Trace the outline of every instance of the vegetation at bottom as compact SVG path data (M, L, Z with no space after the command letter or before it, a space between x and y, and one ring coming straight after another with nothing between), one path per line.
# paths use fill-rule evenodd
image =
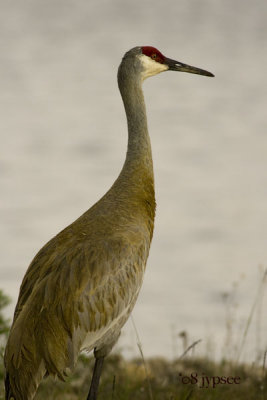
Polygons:
M2 394L1 390L2 388L1 384L3 380L4 369L3 364L3 359L4 349L7 337L9 330L9 321L5 319L2 310L8 305L10 301L8 297L4 294L2 290L0 288L0 383L0 400L1 398L1 394Z
M249 366L244 364L235 363L228 361L223 361L216 363L206 358L199 358L186 355L181 359L170 361L163 358L140 359L126 360L120 354L110 354L105 361L99 389L98 400L205 400L267 400L267 375L264 361L261 367L254 365ZM82 354L79 358L76 368L64 382L50 378L44 379L40 385L35 400L85 400L88 393L94 361L93 357L88 357ZM10 323L3 317L2 310L8 303L8 299L0 289L0 400L4 400L4 374L3 357L4 347Z
M161 358L146 359L147 371L145 370L142 358L128 361L118 354L113 354L106 359L99 389L98 400L203 400L223 400L227 399L240 400L267 400L267 378L261 369L254 368L243 365L235 366L230 363L224 362L217 364L205 359L190 359L182 361L178 360L172 362ZM75 400L86 399L88 393L94 360L83 355L79 359L74 372L63 382L50 378L44 379L39 388L35 400L45 400L49 399L60 400ZM229 382L234 382L230 377L235 377L238 384L232 383L217 384L214 388L212 382L213 376L215 381L218 381L218 377L229 377ZM1 382L0 399L4 399L4 391L3 382ZM203 377L208 377L210 382L208 389L206 378L203 386ZM151 388L150 393L148 380Z

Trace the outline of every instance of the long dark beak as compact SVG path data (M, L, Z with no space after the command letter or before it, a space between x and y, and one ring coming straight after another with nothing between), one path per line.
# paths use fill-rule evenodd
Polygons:
M165 63L169 68L169 70L175 71L179 71L196 74L212 77L214 77L215 76L211 73L205 70L188 65L168 58L165 58Z

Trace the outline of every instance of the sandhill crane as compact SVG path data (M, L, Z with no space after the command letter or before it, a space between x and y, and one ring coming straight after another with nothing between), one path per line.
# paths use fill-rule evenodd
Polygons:
M146 78L167 70L180 71L209 76L214 76L209 72L169 59L155 48L148 46L134 48L127 52L123 58L118 71L118 83L126 112L128 127L128 148L125 162L119 176L110 189L101 199L80 217L48 242L36 255L30 265L23 279L5 352L5 378L6 400L32 400L43 376L52 375L63 380L67 372L73 368L81 350L94 351L95 361L91 384L87 400L95 400L104 359L118 339L122 327L127 320L135 304L142 282L153 232L155 208L153 168L150 141L148 132L145 105L141 85Z

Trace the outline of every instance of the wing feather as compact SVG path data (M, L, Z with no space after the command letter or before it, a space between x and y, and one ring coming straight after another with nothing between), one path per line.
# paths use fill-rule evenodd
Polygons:
M67 368L72 368L86 338L91 347L113 327L116 321L123 321L128 318L129 311L133 306L141 285L149 247L149 239L145 240L135 232L123 240L121 235L106 238L102 233L100 241L87 235L73 235L68 230L64 230L44 246L32 261L23 280L18 301L16 308L12 330L22 333L20 340L13 348L15 365L19 365L24 358L36 357L37 349L41 352L40 356L48 373L63 379ZM10 342L15 342L10 334Z

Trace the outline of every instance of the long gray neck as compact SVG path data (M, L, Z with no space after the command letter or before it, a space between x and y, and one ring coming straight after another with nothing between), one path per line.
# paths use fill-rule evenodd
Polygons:
M152 238L156 205L155 201L153 167L150 140L148 132L145 106L143 94L141 87L141 81L136 74L137 67L133 68L131 63L124 59L121 64L118 74L118 81L119 87L124 104L127 117L128 129L128 146L126 159L120 174L110 189L96 205L95 210L101 205L99 213L104 216L104 209L110 216L110 209L118 227L122 219L122 227L125 227L125 221L132 223L136 223L139 227L145 225L151 238Z
M127 169L129 173L132 168L135 170L135 174L137 173L136 166L142 172L153 180L153 168L151 148L147 125L146 111L140 76L136 76L136 72L131 71L131 65L125 65L122 63L119 69L118 76L118 84L123 101L127 118L128 130L128 146L126 158L123 170Z

